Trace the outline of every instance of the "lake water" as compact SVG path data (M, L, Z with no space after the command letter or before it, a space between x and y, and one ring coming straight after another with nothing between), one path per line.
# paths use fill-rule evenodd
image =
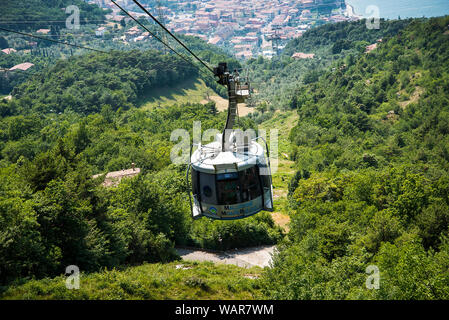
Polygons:
M371 12L366 12L367 7L371 5L377 6L379 9L380 17L388 19L397 19L399 15L401 18L418 17L432 17L445 15L449 15L449 0L346 0L346 3L352 6L356 14L362 16L369 17Z

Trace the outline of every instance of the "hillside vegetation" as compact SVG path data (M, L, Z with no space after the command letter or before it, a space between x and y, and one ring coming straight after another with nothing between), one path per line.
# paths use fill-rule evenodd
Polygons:
M449 192L449 112L449 17L421 21L413 21L403 31L387 40L371 53L339 63L335 69L329 70L315 82L300 88L294 98L299 116L298 124L291 132L297 172L290 185L290 200L294 209L288 237L274 261L274 267L266 272L266 294L277 299L447 299L449 291ZM367 290L365 269L370 265L376 265L380 271L380 290Z
M388 21L382 20L380 29L367 29L365 20L328 24L308 30L300 37L289 42L279 57L275 57L270 60L260 57L249 61L247 66L258 93L255 99L255 103L267 102L270 110L263 114L256 112L254 117L258 123L269 119L276 109L285 111L295 107L291 100L298 85L308 84L317 80L320 75L337 61L347 58L352 59L356 56L364 53L366 46L375 43L380 39L387 39L395 35L409 24L412 19ZM314 59L295 59L291 56L297 52L315 54Z
M66 277L61 276L56 278L37 281L33 280L22 286L10 288L3 296L7 299L28 299L87 300L121 300L125 299L138 300L159 300L166 299L195 300L244 300L263 299L260 286L260 279L261 269L256 267L249 269L240 268L232 265L215 265L211 263L182 262L175 262L166 264L145 264L141 266L129 268L123 271L117 269L91 274L81 274L79 290L66 290Z
M100 8L96 5L89 4L82 0L29 0L25 1L0 1L0 16L3 23L1 27L23 30L30 30L42 28L59 28L67 26L65 22L69 15L65 12L67 7L73 5L77 6L82 14L80 16L80 23L85 24L90 21L101 22L105 20L105 11Z
M123 64L110 69L111 58L124 53L89 55L61 62L14 89L14 99L0 103L0 270L1 298L86 299L184 299L253 299L449 299L449 52L449 17L432 19L418 19L383 23L385 30L365 32L360 21L320 27L304 37L304 42L292 42L285 51L315 48L324 55L320 63L292 61L285 57L269 62L260 59L248 62L260 76L291 89L281 100L288 112L277 111L273 104L258 103L259 114L239 119L240 128L276 128L281 129L280 170L274 177L276 214L289 216L288 234L275 224L271 215L266 212L238 222L194 221L190 218L184 167L171 164L169 151L177 143L169 140L172 130L182 128L192 134L193 121L202 121L202 130L222 127L226 117L213 103L199 104L191 102L139 108L149 92L159 91L160 79L184 81L164 74L163 55L156 60L131 52ZM175 244L222 250L263 244L279 244L271 268L246 270L230 266L176 262ZM128 168L133 161L143 171L139 176L107 189L101 186L102 178L92 179L93 174ZM72 263L80 267L86 284L78 291L66 290L61 272ZM372 291L366 288L368 266L380 270L380 288ZM134 74L126 71L139 61L146 72ZM372 52L365 54L365 45L384 38ZM145 87L135 87L133 76L147 82ZM186 73L189 67L181 64L173 66ZM98 92L102 93L94 99L82 99ZM84 72L91 76L87 80L81 77ZM203 80L208 87L211 77Z
M205 105L191 103L147 110L137 108L133 103L150 88L155 90L170 81L176 81L189 73L189 66L176 64L178 60L154 53L113 52L75 57L59 63L15 89L12 101L1 101L2 117L0 121L0 280L4 285L21 278L59 275L66 265L76 264L85 272L145 262L166 262L176 258L173 248L174 244L214 249L225 249L275 243L282 238L282 231L267 214L231 223L204 220L193 222L190 215L185 178L186 165L176 166L171 164L170 151L177 142L170 142L171 131L184 128L192 135L193 121L202 121L203 130L222 127L225 120L225 113L218 114L213 102ZM139 177L122 182L118 187L107 189L101 186L102 178L92 179L94 174L129 168L133 162L143 170ZM247 119L242 119L239 123L245 130L255 125Z
M37 112L63 112L67 107L77 113L87 114L99 112L103 106L109 105L114 112L120 107L126 109L135 104L138 98L145 94L149 90L169 85L175 85L184 80L197 77L197 70L179 58L161 54L155 51L148 51L144 52L135 50L127 52L114 51L106 54L93 54L73 57L69 59L60 61L52 68L33 77L23 85L14 89L12 93L20 108L21 98L32 102L25 107ZM22 113L26 110L19 109L16 113Z

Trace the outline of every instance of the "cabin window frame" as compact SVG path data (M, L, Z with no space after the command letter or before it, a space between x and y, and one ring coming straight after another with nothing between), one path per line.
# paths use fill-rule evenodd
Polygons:
M204 204L220 206L231 206L249 202L261 197L262 197L262 204L264 204L265 198L265 190L262 178L260 174L260 169L258 165L254 165L244 170L227 174L233 174L237 173L237 178L233 179L229 179L219 180L219 174L203 173L205 172L198 171L192 168L192 179L196 174L196 180L192 181L193 187L193 195L197 198L199 203L203 203L202 193L203 194L202 188L208 186L212 189L213 195L207 199L215 200L216 203L209 203L204 200ZM220 194L220 190L226 181L236 182L238 190L236 193L236 201L228 201L226 204L223 200L222 194ZM242 179L247 171L252 171L249 175L253 175L253 179L256 184L252 184L243 190ZM205 185L201 182L206 175L209 176L214 176L214 185ZM243 202L245 190L248 194L245 201ZM202 214L204 210L200 204ZM256 186L256 189L251 190Z

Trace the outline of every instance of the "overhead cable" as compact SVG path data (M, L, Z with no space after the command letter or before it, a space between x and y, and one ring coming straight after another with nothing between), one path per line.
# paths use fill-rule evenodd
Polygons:
M108 52L97 49L92 48L78 45L66 42L60 41L39 36L21 32L0 27L0 30L3 31L14 33L38 39L51 42L65 45L78 48L89 50L101 53L106 53Z

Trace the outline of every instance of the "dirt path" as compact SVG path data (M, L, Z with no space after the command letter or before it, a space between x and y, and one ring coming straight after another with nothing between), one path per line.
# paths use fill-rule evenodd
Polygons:
M281 227L287 234L290 230L289 224L291 220L289 216L287 214L280 212L273 212L272 215L272 217L275 223Z
M400 102L399 103L399 104L403 110L404 109L409 105L412 103L416 103L420 98L424 92L424 89L418 86L416 86L414 91L410 96L409 100ZM402 90L397 93L400 94L404 92L404 90Z
M289 138L289 134L291 130L297 123L298 119L298 115L295 111L281 112L277 111L273 118L265 122L260 127L268 131L271 129L278 129L279 134L278 139L278 168L273 174L273 198L276 211L271 214L276 224L283 228L287 233L289 230L289 223L290 221L287 196L288 194L288 185L296 171L294 161L291 160L291 148Z
M264 267L268 267L271 261L275 246L259 246L261 247L245 248L246 249L231 250L220 253L214 253L198 250L180 248L175 249L182 258L183 260L194 261L209 261L214 263L231 264L241 267L245 267L249 268L255 266Z

